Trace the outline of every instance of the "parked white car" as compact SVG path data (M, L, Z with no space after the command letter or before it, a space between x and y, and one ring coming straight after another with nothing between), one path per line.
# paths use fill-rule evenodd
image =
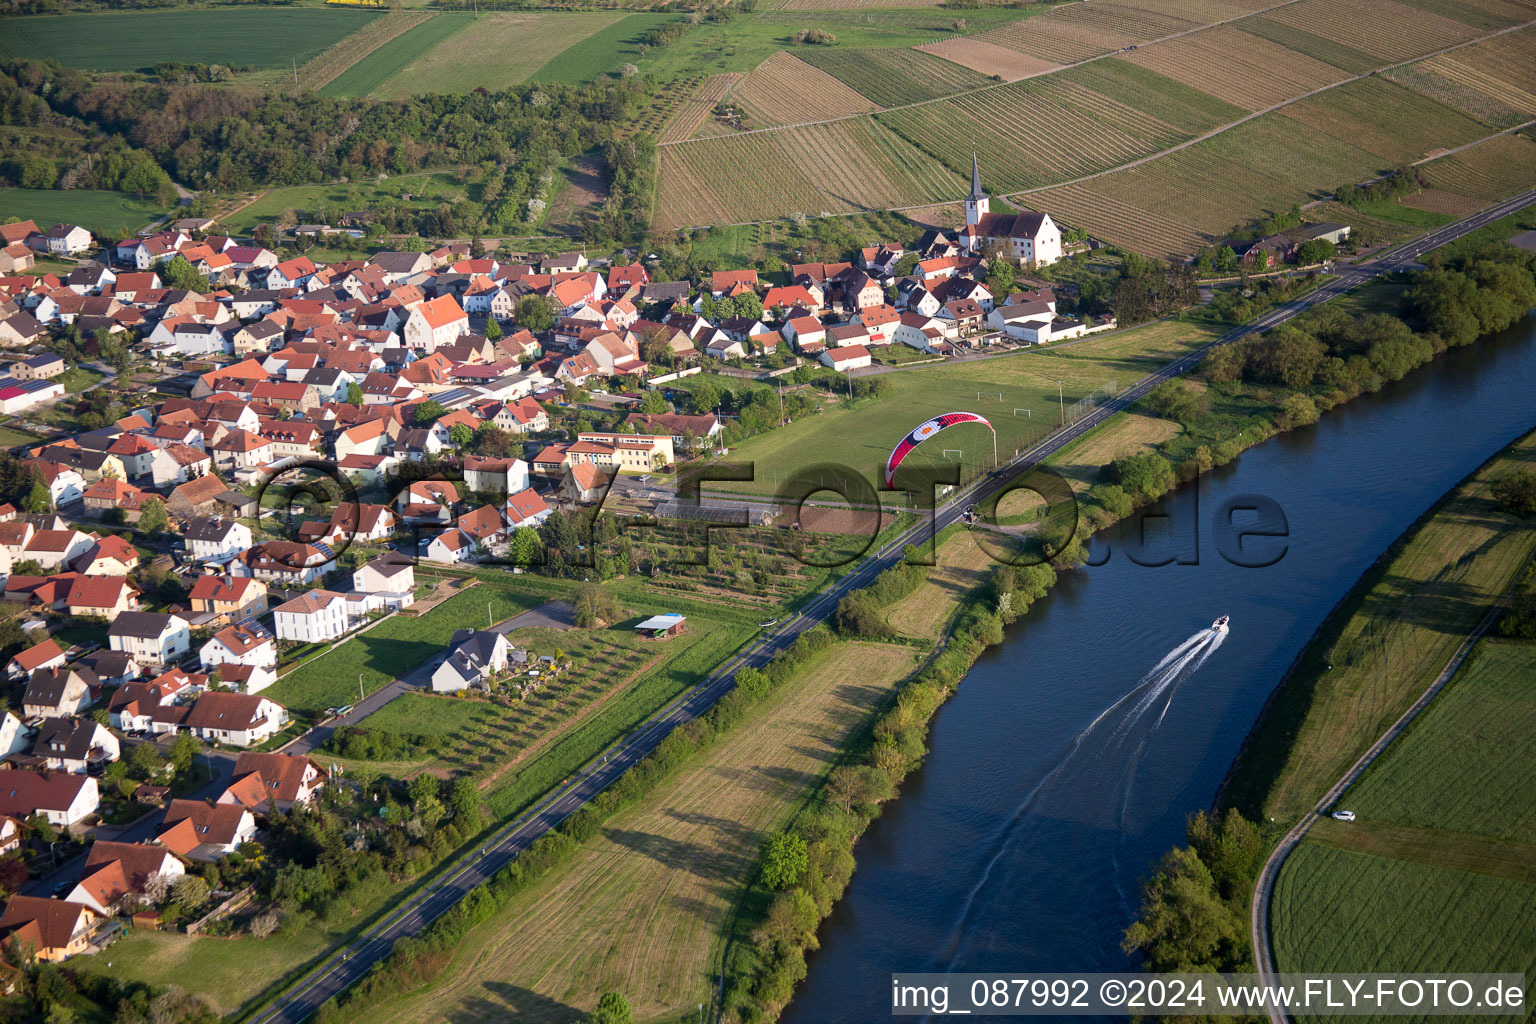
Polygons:
M1337 820L1347 822L1354 822L1356 818L1354 811L1344 810L1340 810L1332 813L1331 817Z

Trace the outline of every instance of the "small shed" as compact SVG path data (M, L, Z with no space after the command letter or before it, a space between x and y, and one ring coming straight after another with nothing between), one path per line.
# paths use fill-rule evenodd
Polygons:
M661 639L678 635L683 631L686 617L675 613L668 613L653 616L637 624L635 630L647 639Z

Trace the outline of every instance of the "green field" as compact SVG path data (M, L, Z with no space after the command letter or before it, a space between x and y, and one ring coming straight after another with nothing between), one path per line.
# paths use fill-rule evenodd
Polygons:
M618 75L625 64L638 64L642 58L640 47L642 36L651 29L673 20L673 16L647 13L629 15L583 37L578 34L574 43L554 53L539 69L529 76L534 80L565 84L583 84L592 81L601 75ZM586 31L583 27L576 29L577 34Z
M222 7L218 8L7 18L0 39L0 56L9 59L52 57L67 66L108 71L146 70L159 61L214 63L235 67L271 68L305 62L379 15L379 11L314 7Z
M408 191L415 197L406 205L423 210L434 208L441 202L456 203L469 197L468 187L459 183L453 174L445 172L401 175L379 182L364 181L341 184L303 185L275 188L265 192L256 200L222 221L221 225L230 231L248 233L258 224L275 222L285 210L310 211L322 206L351 210L364 207L375 197L397 197Z
M1291 854L1277 882L1272 913L1276 966L1282 971L1447 972L1451 971L1536 973L1536 886L1480 873L1362 854L1306 841ZM1408 1017L1374 1018L1401 1022Z
M419 44L427 38L413 39L409 52L379 58L379 68L396 66L390 76L368 89L353 89L390 99L425 93L462 93L481 87L495 91L518 85L551 63L551 54L559 53L625 17L621 13L509 12L488 14L475 21L471 30L438 32L439 41L425 48ZM451 17L457 25L465 24L460 16L440 16L433 21ZM405 34L413 38L426 25Z
M1536 724L1536 696L1529 685L1536 674L1536 643L1485 639L1441 694L1339 801L1359 815L1354 824L1322 819L1288 859L1277 882L1272 916L1278 969L1292 971L1515 971L1529 974L1536 969L1536 818L1530 796L1536 777L1531 760L1522 753Z
M1362 818L1381 819L1422 828L1440 828L1536 845L1536 802L1525 798L1536 789L1536 760L1513 754L1523 748L1536 728L1536 644L1484 639L1457 677L1401 738L1396 741L1348 793L1349 804Z
M403 71L428 52L469 25L471 17L459 14L438 14L385 43L354 64L322 88L319 94L329 97L366 95L377 90L393 95L397 90L386 88ZM404 88L403 94L433 91L425 88Z
M853 409L842 408L837 398L822 402L824 411L747 441L731 451L731 460L756 464L756 481L719 486L723 489L775 493L792 472L823 461L839 462L873 486L878 486L880 468L896 441L927 417L951 411L972 411L987 417L997 430L999 454L1003 459L1057 426L1063 398L1067 407L1112 382L1121 389L1211 337L1212 329L1198 325L1166 322L1097 337L1061 349L1038 349L989 360L886 374L890 390L885 396L860 401ZM907 464L939 467L962 462L968 478L992 468L992 436L983 427L959 427L939 436L908 456ZM828 485L841 482L847 471L838 468L819 475ZM960 455L945 456L944 449L959 449ZM1058 396L1057 379L1064 381L1063 393Z
M1223 800L1254 820L1294 821L1302 815L1433 681L1536 548L1536 529L1498 509L1490 496L1491 481L1536 457L1536 435L1530 435L1495 457L1451 493L1385 554L1334 612L1271 699L1230 773Z
M140 200L122 193L106 191L0 188L0 222L31 219L43 228L62 222L78 223L97 235L97 242L113 242L132 234L162 214L164 210L151 200Z

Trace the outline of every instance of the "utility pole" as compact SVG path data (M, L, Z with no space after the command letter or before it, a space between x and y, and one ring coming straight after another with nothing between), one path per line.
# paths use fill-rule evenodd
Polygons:
M1065 427L1066 423L1064 409L1064 381L1058 378L1057 382L1058 386L1059 400L1061 411L1061 426Z
M364 698L363 677L363 673L359 672L359 691L360 697L359 696L360 703Z

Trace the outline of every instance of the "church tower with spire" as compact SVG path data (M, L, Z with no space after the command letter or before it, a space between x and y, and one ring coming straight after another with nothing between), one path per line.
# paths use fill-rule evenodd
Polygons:
M971 192L965 201L966 223L969 234L974 235L976 227L989 212L989 197L982 190L979 175L979 162L976 154L973 149L973 164Z

